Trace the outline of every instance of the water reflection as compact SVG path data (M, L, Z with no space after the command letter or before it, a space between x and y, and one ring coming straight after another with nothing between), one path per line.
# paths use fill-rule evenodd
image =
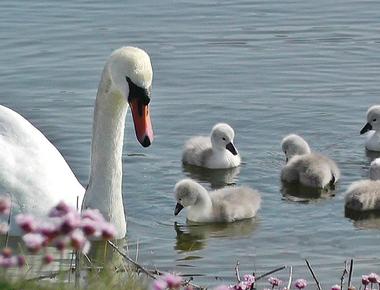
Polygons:
M358 228L361 229L380 229L380 211L371 211L361 212L355 211L345 208L345 217L350 219L353 221L353 225Z
M314 201L319 199L323 199L332 198L335 194L335 185L328 186L322 189L318 188L314 188L303 185L299 183L290 183L282 182L281 192L284 198L291 201L303 202L307 202Z
M253 219L248 219L231 223L210 223L206 224L202 223L194 223L188 221L186 225L182 225L176 222L174 224L174 228L176 232L176 239L175 250L188 252L202 249L207 246L207 239L212 238L237 237L238 238L251 236L253 232L257 229L259 222L258 218L251 218Z
M218 189L223 187L227 185L235 185L238 179L238 176L240 172L240 167L231 168L227 169L209 169L191 165L183 165L183 171L185 175L200 182L206 182L210 183L210 187L213 189Z

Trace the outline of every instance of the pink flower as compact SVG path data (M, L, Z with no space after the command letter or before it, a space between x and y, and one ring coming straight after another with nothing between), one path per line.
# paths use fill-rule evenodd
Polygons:
M51 217L62 217L69 213L69 212L76 211L68 205L68 204L63 201L61 201L52 209L50 211L48 216Z
M68 246L69 240L67 239L59 239L61 240L58 240L55 242L55 246L57 250L61 251L66 250L64 249Z
M243 281L239 282L239 283L235 285L233 289L236 290L247 290L251 288L247 285L247 282Z
M268 281L272 286L273 287L278 286L282 284L282 280L279 279L275 277L270 277L268 280Z
M255 282L255 276L249 274L245 274L243 277L243 281L245 281L246 282L248 287L251 288L251 287Z
M340 286L336 284L337 285L333 285L331 288L331 290L341 290L341 287Z
M81 225L80 226L84 233L88 236L92 236L96 234L98 226L97 222L96 222L91 219L87 218L83 218L81 221Z
M9 215L11 206L11 199L8 197L0 197L0 214Z
M58 236L59 234L59 227L56 225L52 223L44 223L39 226L38 227L36 231L40 233L50 240L51 240Z
M9 225L5 223L0 223L0 234L5 234L7 233L9 229Z
M78 229L76 229L70 234L71 246L76 250L80 250L84 253L87 253L89 249L89 243L82 230Z
M153 290L163 290L167 289L167 285L166 281L165 281L161 279L158 279L154 281L152 286Z
M375 273L370 273L368 276L368 278L369 282L374 283L380 283L380 279L379 275L378 275Z
M37 227L36 221L32 215L24 214L20 214L16 216L16 222L25 233L30 233L35 231Z
M112 224L104 222L102 226L101 234L104 240L110 240L114 238L116 234L116 230L114 226Z
M26 263L25 257L23 256L17 256L17 266L20 268L24 267Z
M62 222L61 227L60 229L62 233L67 234L74 230L75 229L80 226L80 223L81 221L79 216L78 213L74 212L69 212L64 216L62 218Z
M42 247L43 243L44 243L45 239L40 233L29 233L25 235L22 238L28 250L34 253L38 252Z
M0 267L4 268L8 268L13 267L17 265L17 258L15 257L5 257L1 256L0 259Z
M304 279L298 279L294 282L296 283L294 284L296 288L301 289L305 288L307 285L307 281Z
M42 260L45 265L47 265L51 263L52 261L53 263L54 257L50 254L46 254L43 258Z
M104 222L105 220L103 216L98 209L87 209L82 212L82 219L87 218L96 222Z
M177 276L178 275L167 273L163 278L164 282L165 280L169 288L179 288L181 286L182 278L183 277Z
M366 286L366 284L367 286L370 282L368 278L368 275L362 275L362 284Z
M12 256L12 249L10 248L3 248L1 252L1 254L4 258L8 258Z

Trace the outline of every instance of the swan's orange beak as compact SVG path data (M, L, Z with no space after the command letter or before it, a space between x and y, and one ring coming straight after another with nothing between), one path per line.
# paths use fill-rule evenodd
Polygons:
M136 137L142 146L146 147L150 146L154 138L154 136L151 122L149 110L149 106L142 103L137 97L129 101L129 105L131 109L135 129Z

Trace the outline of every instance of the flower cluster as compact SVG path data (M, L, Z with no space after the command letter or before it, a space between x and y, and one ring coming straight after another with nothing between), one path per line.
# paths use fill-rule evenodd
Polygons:
M3 248L0 254L0 267L5 269L13 267L17 267L21 268L24 267L25 263L25 259L24 256L17 255L13 255L13 253L11 249L9 248Z
M268 282L272 285L272 289L277 286L281 285L282 284L282 280L279 279L275 277L270 277L268 280Z
M307 284L307 281L304 279L297 279L294 284L294 286L298 289L302 289L306 288Z
M240 281L235 285L230 286L230 289L237 290L250 290L254 288L254 284L256 280L255 281L255 276L249 274L245 274L244 276L243 274L243 279Z
M49 212L48 219L42 222L37 220L34 216L26 214L20 214L16 216L16 222L25 234L22 238L28 250L33 253L37 253L42 249L48 246L54 246L60 251L69 248L87 253L90 247L90 243L88 239L91 237L100 237L106 240L112 239L116 232L112 224L107 222L99 211L95 209L89 209L85 210L81 213L79 213L64 202L61 202ZM46 263L50 263L52 259L51 255L47 255L42 259Z
M368 284L379 284L380 286L380 276L378 274L374 273L371 273L367 275L362 275L362 284L364 285L364 289L366 289ZM372 289L372 286L371 287Z

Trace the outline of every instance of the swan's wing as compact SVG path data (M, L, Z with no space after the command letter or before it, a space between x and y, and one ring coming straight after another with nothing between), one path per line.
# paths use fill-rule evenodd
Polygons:
M377 181L371 180L362 180L353 183L350 185L346 193L345 200L345 207L349 209L359 211L376 210L380 210L380 181L376 180Z
M209 137L199 136L198 137L194 137L190 139L185 143L182 158L183 163L188 164L190 164L200 166L204 166L208 159L209 159L212 152L211 147L211 142Z
M212 200L215 210L221 215L221 219L230 222L253 217L255 216L261 205L261 200L260 193L250 188L245 186L239 187L230 187L225 188L209 193Z
M79 202L81 202L84 193L84 189L77 180L72 171L57 149L51 144L41 132L19 114L10 109L0 105L0 196L6 193L11 195L13 204L13 214L15 215L19 212L27 212L38 216L42 216L53 206L61 200L64 200L73 206L76 205L77 196L79 196Z

